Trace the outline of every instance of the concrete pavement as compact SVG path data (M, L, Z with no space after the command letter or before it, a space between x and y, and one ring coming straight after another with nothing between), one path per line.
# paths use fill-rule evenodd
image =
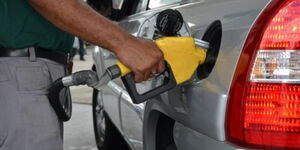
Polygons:
M64 123L64 150L97 150L94 135L93 129L92 114L92 108L90 105L73 103L73 113L72 117L68 122Z

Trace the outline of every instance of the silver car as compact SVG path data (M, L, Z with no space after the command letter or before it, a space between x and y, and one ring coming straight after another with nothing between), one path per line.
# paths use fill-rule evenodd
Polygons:
M113 80L101 91L95 90L93 96L93 109L95 136L98 148L102 150L115 150L128 148L134 150L226 150L249 149L300 149L300 50L300 9L300 0L87 0L91 5L126 31L135 36L150 39L155 39L162 36L158 34L157 17L163 10L170 9L177 10L182 14L184 22L182 27L175 36L191 36L209 42L210 46L207 50L208 58L204 64L199 66L193 77L187 82L176 87L141 104L134 104L120 79ZM97 47L94 52L95 69L100 76L105 68L115 63L118 59L107 50ZM136 85L139 90L146 91L151 89L154 81L159 80L155 78Z

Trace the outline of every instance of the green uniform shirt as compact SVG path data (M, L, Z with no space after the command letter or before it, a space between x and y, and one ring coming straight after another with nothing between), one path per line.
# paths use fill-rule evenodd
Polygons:
M52 24L46 20L31 7L27 0L0 0L0 46L8 48L22 48L34 46L49 49L66 53L71 49L74 40L73 36L59 29Z

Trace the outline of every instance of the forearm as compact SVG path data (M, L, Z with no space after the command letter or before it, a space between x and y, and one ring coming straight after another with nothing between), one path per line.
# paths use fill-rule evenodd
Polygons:
M59 28L79 37L87 41L107 49L115 53L119 59L123 64L129 68L134 72L136 81L143 81L147 80L150 76L150 72L162 72L164 69L163 54L159 48L153 42L135 38L116 26L106 19L88 7L85 3L80 0L28 0L35 9L47 19Z
M61 29L64 30L85 40L92 43L108 49L116 53L120 48L119 46L126 42L129 38L131 39L133 38L124 31L117 27L105 18L98 14L90 8L83 2L79 0L28 0L31 4L38 12L55 25Z

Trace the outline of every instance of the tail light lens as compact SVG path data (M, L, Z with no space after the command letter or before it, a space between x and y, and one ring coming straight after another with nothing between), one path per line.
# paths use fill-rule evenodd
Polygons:
M250 33L244 47L237 67L229 96L229 101L227 110L226 129L227 140L235 144L251 148L276 149L284 149L288 148L300 149L300 0L273 0L257 20Z

